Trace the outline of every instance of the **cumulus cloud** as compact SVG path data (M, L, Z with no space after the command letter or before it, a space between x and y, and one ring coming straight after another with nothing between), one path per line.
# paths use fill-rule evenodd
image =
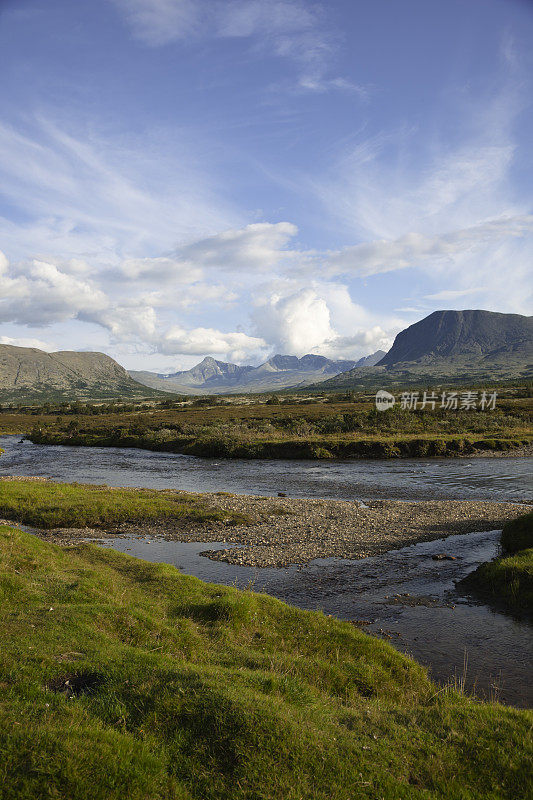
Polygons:
M318 345L335 335L330 322L330 311L325 300L313 290L305 288L288 295L273 294L258 303L253 315L256 330L280 351L301 356L309 352Z
M233 332L227 333L211 328L200 327L190 330L175 325L169 328L158 342L157 351L166 355L189 354L199 355L212 354L224 354L232 360L240 361L252 354L256 354L266 348L267 344L262 338L249 336L241 332Z
M286 249L286 245L297 233L296 225L287 222L261 223L250 224L240 229L231 229L210 237L193 242L176 250L176 258L185 266L223 269L229 271L268 271L276 268L282 260L293 256L293 251Z
M395 334L406 325L403 319L386 314L376 315L354 301L347 286L336 282L314 281L306 286L296 279L276 280L259 287L252 316L256 333L267 341L276 352L290 353L301 356L307 353L321 354L333 359L356 359L381 349L388 350Z
M25 325L49 326L53 323L81 317L99 311L108 305L108 299L93 281L63 272L56 265L34 259L28 264L17 264L10 268L5 257L0 262L0 320L13 322Z
M356 331L352 336L336 336L332 339L324 341L316 351L318 354L334 359L340 359L355 360L362 356L370 355L378 350L388 351L392 345L394 337L391 332L385 331L380 325L375 325L367 329L363 329Z

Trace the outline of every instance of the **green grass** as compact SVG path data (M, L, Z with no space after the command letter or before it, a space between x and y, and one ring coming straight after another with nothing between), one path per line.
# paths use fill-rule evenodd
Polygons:
M234 523L247 521L242 515L213 509L195 495L191 494L143 489L115 488L78 484L53 483L49 481L17 480L0 480L0 517L47 529L57 527L95 527L143 520L172 519L192 520L198 522L221 520Z
M533 548L533 512L521 516L505 524L502 532L501 543L504 549L509 553L515 553L524 549Z
M478 702L432 684L421 666L347 623L293 608L271 597L201 582L167 565L154 565L89 545L66 551L20 531L0 527L0 795L3 800L171 800L175 798L202 800L351 800L355 798L481 800L525 797L531 795L531 712Z
M533 615L533 511L505 524L502 532L501 543L506 553L501 557L482 565L465 580L465 584L520 613Z

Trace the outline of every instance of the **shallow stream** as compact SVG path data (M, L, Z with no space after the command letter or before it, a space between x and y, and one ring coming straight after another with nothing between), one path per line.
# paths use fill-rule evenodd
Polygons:
M222 543L180 543L151 538L123 537L105 540L104 545L150 561L170 563L201 579L225 584L248 585L303 608L314 609L359 623L363 629L387 639L397 648L416 657L441 682L456 681L483 698L494 698L518 706L533 706L531 668L533 661L533 626L489 606L455 586L456 582L498 553L499 531L450 536L441 540L421 543L362 560L318 559L306 566L275 569L254 569L211 560L199 554L229 545ZM469 499L532 502L531 459L515 458L437 459L389 461L224 461L130 449L106 448L56 447L20 442L20 437L1 437L0 474L45 476L51 479L113 485L275 495L281 490L291 497L330 497L342 499L404 498L413 499ZM439 553L455 558L433 560Z

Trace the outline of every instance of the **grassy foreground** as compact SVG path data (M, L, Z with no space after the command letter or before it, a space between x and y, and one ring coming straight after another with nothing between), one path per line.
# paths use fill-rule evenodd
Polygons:
M506 555L482 565L466 579L465 584L502 602L517 611L533 615L533 511L512 521L506 523L502 532L501 543Z
M210 508L197 496L183 492L162 491L146 489L115 488L80 484L55 483L48 481L17 479L0 480L0 517L47 529L57 527L96 527L124 522L160 519L185 519L200 522L219 520L232 523L245 521L242 515Z
M439 690L416 663L351 625L312 612L300 611L270 597L202 582L169 566L152 564L88 544L68 552L6 525L0 528L0 615L0 794L2 800L56 798L67 800L148 800L245 798L249 800L351 800L359 798L443 798L450 800L527 797L531 789L531 713L473 701L451 690Z

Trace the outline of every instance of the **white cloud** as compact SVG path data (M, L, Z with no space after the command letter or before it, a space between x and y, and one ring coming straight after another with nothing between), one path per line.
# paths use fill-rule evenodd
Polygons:
M120 265L120 271L123 277L137 281L139 279L154 279L185 284L193 283L203 278L203 271L192 264L168 257L155 257L153 258L133 258L125 259Z
M84 314L85 320L100 325L109 331L114 342L127 342L138 341L144 344L150 343L156 338L158 329L156 313L154 307L144 304L141 299L128 304L120 305L109 305L105 308L94 313Z
M0 344L29 348L35 348L49 352L54 351L58 349L56 345L36 338L15 337L15 338L4 336L0 336Z
M365 330L360 330L350 336L337 336L322 343L319 348L314 349L319 354L334 359L339 359L356 360L360 357L372 354L378 350L388 351L392 345L394 337L391 333L386 331L378 325L375 325L370 328Z
M299 279L278 279L260 286L255 293L255 306L252 317L256 333L267 341L274 351L302 355L309 353L321 354L334 359L356 359L381 349L388 350L396 333L406 325L403 319L387 314L375 315L353 300L347 285L324 281L311 281L306 285Z
M9 269L4 258L2 275L0 273L0 320L35 326L46 326L56 322L83 317L107 307L108 300L105 294L97 287L93 281L63 272L56 265L34 259L30 264L18 264Z
M205 307L209 304L215 304L219 307L228 307L233 305L239 300L239 295L235 292L223 285L199 282L179 292L171 300L172 307L184 310L199 306Z
M112 0L125 16L137 39L151 46L161 46L198 39L234 39L249 43L249 55L265 53L291 61L296 65L299 75L293 87L300 91L322 92L333 90L354 92L364 98L369 90L344 78L327 76L329 63L333 60L339 45L339 37L328 23L325 10L320 3L309 3L302 0Z
M499 241L507 241L513 238L522 238L533 232L533 215L520 215L513 217L505 217L489 220L477 225L433 236L412 232L393 240L379 240L349 247L325 257L324 261L328 274L354 274L365 276L407 268L422 267L430 272L437 262L466 254L471 254L473 250L485 247Z
M325 300L313 290L305 288L288 295L273 294L259 302L253 314L255 326L260 335L281 352L302 356L335 335L330 323L330 312Z
M166 355L191 354L202 356L207 354L216 355L223 355L231 360L240 361L265 349L267 345L263 339L249 336L241 332L224 332L211 328L200 327L188 330L176 325L169 328L157 344L157 351Z
M162 45L172 41L183 39L197 31L199 22L198 5L194 0L114 0L115 4L122 10L138 38L151 45Z
M184 267L194 267L217 268L229 271L245 271L249 270L268 271L276 268L282 259L292 257L293 253L285 248L290 239L297 234L296 226L288 222L272 223L254 223L240 229L231 229L179 248L174 254Z
M121 9L137 38L152 46L160 46L192 37L205 38L235 38L248 39L258 36L267 41L278 55L296 55L291 50L305 48L307 58L311 58L314 51L322 49L326 46L319 36L322 14L318 4L312 5L294 0L224 0L114 0L115 4Z
M120 137L102 137L82 131L78 137L43 117L21 123L20 130L0 124L0 182L6 202L32 221L16 223L0 216L0 238L2 249L15 259L38 255L42 259L87 261L107 268L132 254L141 262L143 255L168 251L179 241L200 237L235 224L237 216L217 192L208 176L208 166L200 163L196 155L197 144L187 140L186 134L173 134L172 141L151 139L146 133L142 144Z
M455 290L445 290L432 294L425 295L425 299L434 300L453 300L473 294L477 294L486 291L484 287L474 287L469 289Z

